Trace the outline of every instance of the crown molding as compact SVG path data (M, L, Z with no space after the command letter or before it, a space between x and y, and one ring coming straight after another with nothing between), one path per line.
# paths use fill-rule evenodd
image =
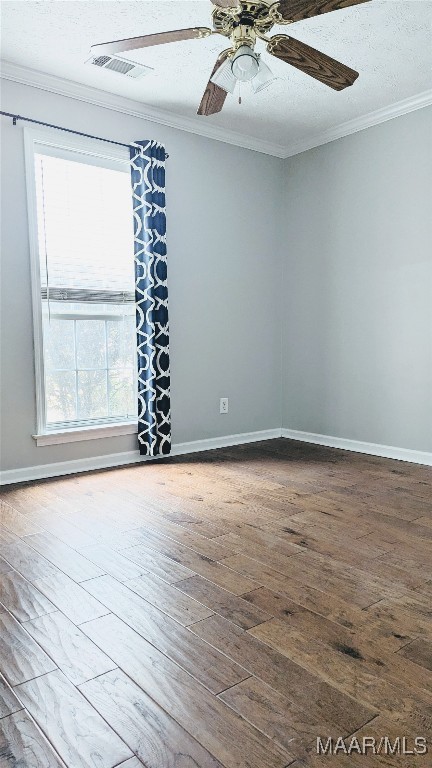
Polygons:
M4 79L26 85L115 111L162 125L283 159L288 158L411 112L432 105L432 90L426 91L339 125L298 142L288 143L283 146L203 122L197 118L190 118L146 105L93 87L1 60L0 76Z
M286 147L285 159L317 147L331 142L390 120L409 113L416 110L432 105L432 90L428 90L375 111L366 114L353 120L348 121L326 131L319 133L315 137L309 138Z
M151 122L173 128L251 150L281 158L285 156L285 147L210 124L205 124L198 118L190 118L147 105L92 87L5 61L0 61L0 75L3 79L26 85L112 110Z

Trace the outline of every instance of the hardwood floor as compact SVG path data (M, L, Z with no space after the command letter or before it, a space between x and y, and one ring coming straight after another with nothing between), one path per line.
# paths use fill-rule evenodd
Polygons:
M275 440L120 469L5 488L0 503L0 768L318 768L322 766L411 768L432 766L432 472L431 468L282 440ZM406 749L413 749L415 736L427 738L427 754L355 754L317 755L317 738L343 737L347 746L352 737L406 738Z

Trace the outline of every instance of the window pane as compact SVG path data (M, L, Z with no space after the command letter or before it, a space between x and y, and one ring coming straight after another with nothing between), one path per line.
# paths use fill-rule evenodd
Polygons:
M105 322L102 320L77 320L76 334L77 340L77 368L106 368L106 353Z
M105 371L78 371L78 419L89 419L102 418L107 416L107 384Z
M108 366L111 368L117 368L134 367L136 360L136 344L135 317L127 316L123 319L118 321L107 321L108 347Z
M74 327L74 320L68 320L50 319L46 318L44 322L44 333L45 359L47 370L58 369L75 369Z
M132 371L132 369L124 370L111 370L109 373L109 407L111 416L118 416L129 417L137 413L137 408Z
M72 420L76 419L76 376L74 371L52 371L47 374L46 381L46 393L47 423Z
M101 158L90 160L84 152L60 149L58 158L54 148L35 154L37 213L42 314L47 423L68 422L73 426L106 420L136 419L136 346L134 292L135 288L132 213L129 164L126 150L124 163Z

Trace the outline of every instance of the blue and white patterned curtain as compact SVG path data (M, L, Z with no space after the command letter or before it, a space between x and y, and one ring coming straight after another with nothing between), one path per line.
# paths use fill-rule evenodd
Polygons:
M154 140L133 143L130 148L131 178L133 194L136 315L138 367L138 438L141 455L155 456L169 453L171 448L170 381L166 234L165 183L165 148Z

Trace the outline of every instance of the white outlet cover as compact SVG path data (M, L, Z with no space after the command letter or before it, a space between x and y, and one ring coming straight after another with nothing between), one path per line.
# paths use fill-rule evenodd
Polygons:
M220 398L220 413L223 414L228 413L229 407L229 400L226 396L225 398Z

